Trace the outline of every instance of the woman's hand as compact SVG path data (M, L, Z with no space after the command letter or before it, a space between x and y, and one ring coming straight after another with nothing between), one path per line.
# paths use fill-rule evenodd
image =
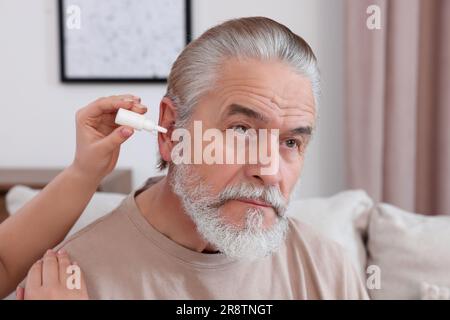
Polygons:
M76 115L76 150L73 163L50 182L41 192L9 218L0 224L0 299L12 291L26 274L32 264L44 253L46 249L54 247L62 241L86 207L104 177L113 170L117 162L121 145L134 132L131 128L115 125L115 118L118 108L124 108L142 114L146 112L146 107L140 104L140 99L131 95L121 95L99 99L78 111ZM36 264L34 268L40 268Z
M118 159L121 144L129 138L133 133L132 128L115 124L115 117L119 108L127 109L143 115L148 109L140 103L140 98L130 95L119 95L103 98L99 98L85 107L77 111L76 116L76 149L75 158L72 166L82 173L100 182L104 177L114 169Z
M27 276L25 288L18 287L16 291L16 300L84 300L89 299L83 275L77 264L72 264L67 253L62 248L56 255L52 250L48 250L42 259L37 261L30 269Z

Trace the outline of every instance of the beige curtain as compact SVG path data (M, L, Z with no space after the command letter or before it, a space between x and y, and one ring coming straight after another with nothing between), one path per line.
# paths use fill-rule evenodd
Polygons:
M346 0L346 7L346 138L348 145L347 171L349 187L365 189L375 200L390 203L406 210L427 214L450 214L450 0ZM381 30L369 30L365 24L369 14L365 10L372 4L378 5L381 10Z

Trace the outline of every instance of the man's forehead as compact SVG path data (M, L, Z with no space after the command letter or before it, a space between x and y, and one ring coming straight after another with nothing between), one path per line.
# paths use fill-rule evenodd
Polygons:
M315 106L314 97L310 81L306 78L294 72L291 67L276 61L272 62L268 61L264 62L252 60L245 62L237 62L233 60L227 64L219 73L216 83L214 91L221 102L222 107L232 103L228 100L251 100L254 107L267 107L281 116L295 115L295 113L304 112L313 114L315 118Z
M222 63L217 75L217 85L225 87L232 85L248 85L257 88L271 91L271 95L278 98L288 99L299 94L308 95L312 95L312 87L309 79L297 73L293 67L284 62L277 60L238 59L232 58Z
M228 92L223 98L219 104L219 114L224 115L238 115L250 117L268 123L276 121L289 122L302 122L313 126L316 118L315 107L313 103L299 99L283 99L275 95L268 96L263 93L256 93L249 90L238 91L234 92Z

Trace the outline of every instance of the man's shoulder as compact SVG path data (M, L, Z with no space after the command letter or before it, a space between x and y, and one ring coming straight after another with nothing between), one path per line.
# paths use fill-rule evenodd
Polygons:
M325 298L338 299L367 299L367 294L359 276L354 267L346 250L341 245L315 230L314 228L294 218L289 218L290 226L287 240L288 256L290 253L290 260L295 254L296 259L295 263L299 263L305 271L309 274L311 279L320 279L320 283L316 283L317 290L321 292L321 296Z
M120 231L120 227L123 226L124 220L127 219L125 211L119 206L110 212L94 221L85 227L63 241L60 247L64 247L69 253L78 248L84 248L88 247L93 248L102 244L102 242L106 244L105 239L109 242L114 240L114 236Z
M341 254L345 250L340 244L324 235L315 229L311 226L293 217L289 217L289 234L287 239L296 245L300 245L315 249L315 252L321 252Z
M320 261L319 265L324 266L322 262L326 261L332 264L334 268L340 270L344 269L350 260L347 250L340 244L324 235L309 225L295 218L289 217L289 233L287 237L287 246L290 251L297 252L298 256L311 261Z

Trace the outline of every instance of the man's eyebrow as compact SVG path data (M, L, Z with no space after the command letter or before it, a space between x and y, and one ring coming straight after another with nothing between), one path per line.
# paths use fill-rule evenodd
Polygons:
M247 107L236 104L231 104L228 109L229 109L226 115L227 116L231 116L237 114L242 114L248 117L253 118L262 122L267 122L270 120L269 119L260 113L253 110Z
M311 126L307 126L305 127L299 127L291 130L288 132L292 135L302 135L311 136L313 130Z
M247 107L237 104L231 104L227 113L226 112L226 116L231 116L237 114L242 114L247 116L251 118L254 118L262 122L269 122L268 118L261 114ZM290 135L296 135L311 136L312 134L313 128L310 126L303 126L288 131Z

